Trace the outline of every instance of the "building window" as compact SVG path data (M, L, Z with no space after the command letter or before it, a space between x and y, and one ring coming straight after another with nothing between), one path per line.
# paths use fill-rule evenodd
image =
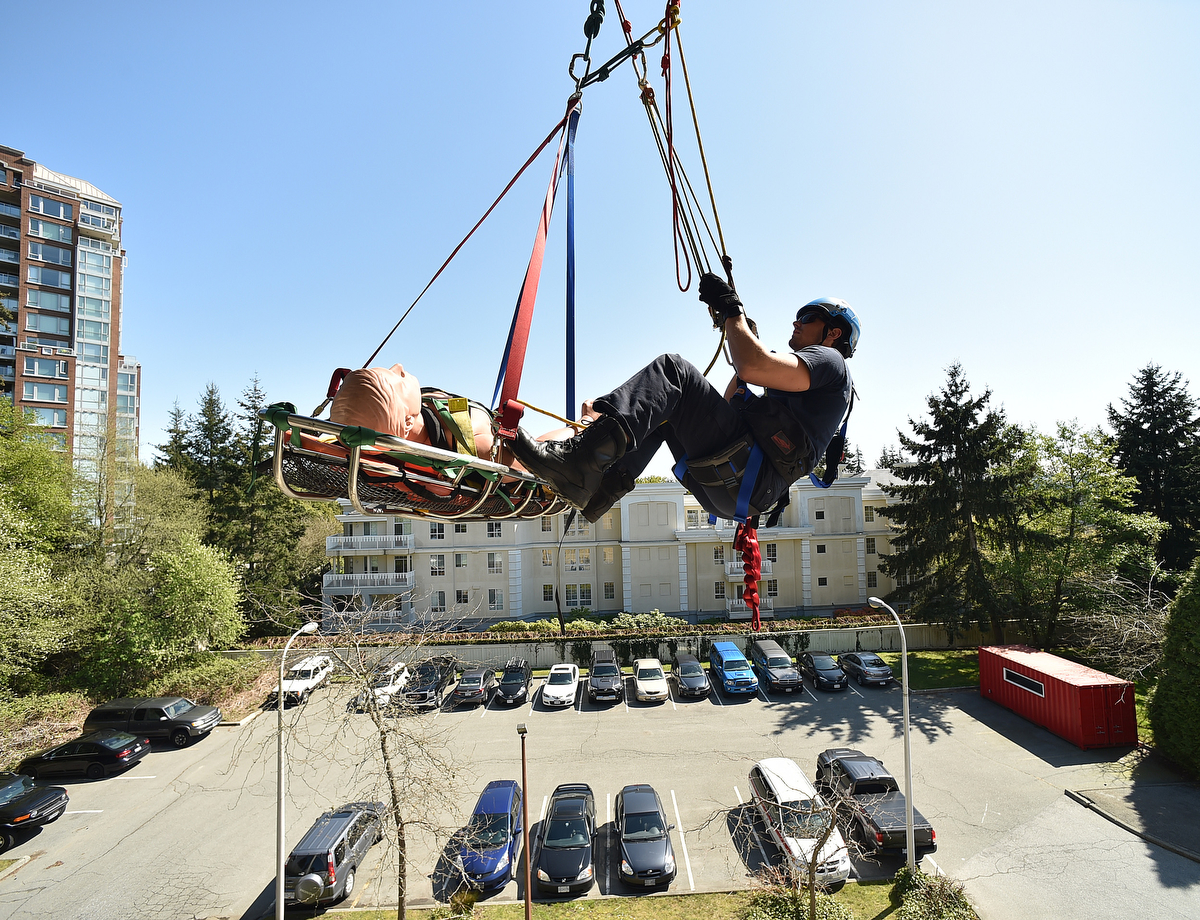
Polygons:
M79 338L105 343L109 342L110 324L102 322L84 319L79 322Z
M615 583L611 582L604 582L604 599L609 600L615 600Z
M489 610L504 610L503 599L503 594L502 589L488 588L489 600Z
M66 272L35 266L29 266L27 278L30 282L63 289L70 290L72 285L70 272Z
M411 534L411 521L402 519L394 522L393 531L394 535L407 535Z
M542 549L542 566L553 566L553 550L549 549Z
M825 520L825 512L821 510L817 510L819 511L815 511L815 520Z
M685 521L687 529L698 528L700 523L700 512L697 510L685 510Z
M718 600L724 600L726 597L726 583L723 581L718 581L714 583L714 598Z
M487 556L488 570L489 574L503 574L503 553L488 552Z
M614 547L609 546L602 548L603 560L604 564L614 564L615 560L615 551Z
M445 527L444 523L438 522L429 524L429 535L431 540L445 540Z
M766 543L763 547L763 558L768 561L773 562L777 561L777 543Z
M67 249L42 243L28 242L29 258L57 265L69 266L72 264L72 258L71 251Z
M875 518L875 510L873 506L865 505L863 506L864 521L868 523L874 522Z
M817 581L818 586L827 586L828 581L827 577L819 577Z
M869 538L865 538L865 552L869 555L876 554L876 538L871 537Z
M592 588L591 584L579 584L579 605L583 607L589 607L592 603Z
M569 584L565 586L565 599L568 608L573 608L578 606L578 585L574 584Z
M465 589L455 589L456 603L458 605L469 605L469 592Z
M24 357L24 373L27 375L65 379L68 377L68 361L45 358Z
M63 409L53 409L38 407L33 410L37 416L37 424L48 427L66 427L67 421L67 410Z
M868 588L878 588L878 583L877 572L871 571L866 573L866 584Z
M30 234L41 238L70 243L72 239L72 232L71 228L37 219L32 217L29 222L29 230Z
M565 567L567 571L586 571L590 570L590 548L569 548L564 550L564 557Z
M827 550L826 544L816 544L816 554L825 554Z
M602 526L604 530L611 531L614 526L614 521L612 511L605 513L602 518Z
M778 597L778 579L770 579L766 581L766 593L768 597Z
M445 591L439 590L431 592L430 597L430 611L433 613L446 613L446 596Z
M408 556L399 556L394 558L394 573L399 574L407 574L410 570L410 561Z
M454 527L454 534L467 534L467 524L463 522L455 522Z
M713 547L713 560L715 565L724 565L725 560L724 545L718 545Z
M71 309L71 296L67 294L59 294L51 292L28 289L26 301L29 306L44 310L49 310L69 313Z
M37 195L30 195L29 211L43 215L66 220L73 219L73 208L71 204L63 203Z
M553 602L554 598L554 588L552 584L543 584L543 602Z
M64 385L58 385L29 381L25 381L23 388L23 398L27 400L66 403L68 399L68 387Z
M502 522L487 522L487 538L498 538L502 537Z
M431 576L445 576L445 554L432 554L430 557L430 572Z
M541 516L541 532L552 532L552 518L549 516Z
M571 536L590 537L590 523L580 515L576 513L575 519L570 528L566 528L566 521L570 514L569 512L564 518L565 536Z
M455 568L467 568L467 559L465 553L454 553L454 562Z

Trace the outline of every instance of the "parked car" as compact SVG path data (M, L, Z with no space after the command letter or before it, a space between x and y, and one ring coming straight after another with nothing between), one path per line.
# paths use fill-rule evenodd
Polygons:
M579 671L577 665L564 663L552 666L541 692L542 703L547 706L561 707L574 705L578 689L579 677Z
M555 789L549 802L544 821L538 835L538 846L534 864L535 884L540 891L555 894L571 894L589 891L594 879L594 844L597 831L594 796L590 786L583 784L562 784Z
M616 825L620 834L620 849L619 878L628 885L642 887L667 887L676 875L676 862L669 832L675 827L668 822L660 797L649 784L626 785L618 794L615 807Z
M636 699L643 702L663 702L669 699L669 690L665 674L660 661L656 658L637 659L633 663L633 668L635 695Z
M750 657L754 668L761 682L765 683L768 689L785 692L794 692L802 687L799 671L793 666L792 659L778 643L769 639L756 640L751 646Z
M441 708L447 691L457 675L456 664L452 658L445 656L438 656L420 662L412 672L404 694L404 704L417 709L432 708Z
M354 891L357 871L368 851L382 836L382 823L386 810L383 802L350 802L321 815L291 852L284 867L284 904L329 904L347 897Z
M0 776L0 853L15 845L15 832L25 828L41 826L50 823L62 815L69 800L66 790L57 786L38 787L28 775L4 772Z
M140 738L166 738L177 747L184 747L193 739L207 734L222 720L219 708L197 704L189 699L178 697L118 699L97 706L85 719L82 732L88 733L105 729L126 732Z
M334 662L329 656L319 655L306 657L297 663L285 673L281 688L283 693L285 706L301 704L307 701L313 691L325 685L335 670ZM279 687L269 697L269 703L278 700Z
M532 671L527 661L523 658L515 657L507 661L499 681L498 687L495 698L500 702L510 705L515 705L528 699L532 677Z
M478 799L461 841L455 863L468 886L481 889L501 888L512 878L522 834L520 784L514 780L499 780L488 783Z
M784 864L791 879L805 885L809 878L811 862L819 840L834 820L833 809L824 801L796 763L787 758L770 758L758 762L749 773L749 786L756 809L783 858ZM843 883L850 875L851 863L845 841L838 828L833 826L820 852L815 869L815 882L822 887Z
M800 672L811 680L815 688L823 689L843 689L849 684L845 674L830 655L823 653L804 653L798 661Z
M361 712L365 711L372 696L377 710L387 710L395 700L401 699L403 690L408 686L410 674L407 664L401 660L381 664L373 678L370 687L357 695L352 703L356 711Z
M608 649L599 649L594 651L589 669L588 684L589 699L594 702L601 700L620 701L625 695L624 677L614 652Z
M816 787L834 800L845 803L848 814L846 822L868 850L904 850L907 846L907 811L906 800L895 779L880 760L853 749L837 748L825 750L817 757ZM923 853L937 850L936 834L929 821L914 807L913 811L914 839L917 860Z
M471 668L464 672L450 697L450 706L455 707L461 705L486 706L491 699L497 688L496 674L493 668L480 666Z
M675 680L677 696L681 698L703 698L709 695L711 688L708 676L700 662L695 656L685 653L677 653L672 662L671 677Z
M869 652L848 653L837 656L837 663L846 675L855 677L860 686L875 683L885 685L895 678L889 665L876 654Z
M82 735L78 738L24 759L17 768L17 772L33 778L45 778L53 776L84 775L92 779L98 779L127 768L141 760L150 750L149 738L140 739L125 732L106 729Z
M758 691L758 682L750 665L745 656L735 644L729 641L713 642L710 648L710 679L728 693L739 693L752 694Z

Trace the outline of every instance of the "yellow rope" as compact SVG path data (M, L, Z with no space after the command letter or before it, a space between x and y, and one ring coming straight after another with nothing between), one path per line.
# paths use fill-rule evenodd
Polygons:
M554 419L574 428L578 431L586 427L585 423L573 421L549 411L538 407L523 400L519 399L512 400L535 412Z
M681 40L680 30L676 28L676 44L678 48L694 125L696 133L697 144L704 171L714 218L720 243L722 256L727 255L724 239L704 150L694 100L691 89L686 60Z

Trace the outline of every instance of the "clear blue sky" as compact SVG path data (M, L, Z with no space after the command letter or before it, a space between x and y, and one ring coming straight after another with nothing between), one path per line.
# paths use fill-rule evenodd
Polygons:
M766 339L784 348L795 307L821 294L845 297L864 321L862 345L852 364L861 397L849 433L872 463L959 361L976 390L989 387L1012 421L1047 427L1067 418L1096 426L1148 361L1183 374L1200 394L1200 168L1200 4L1181 2L820 3L683 1L682 33L738 289ZM255 374L270 398L316 407L333 367L361 365L450 250L559 116L570 87L565 66L581 45L587 0L439 3L87 4L68 1L8 8L5 66L22 84L0 118L0 140L55 170L87 179L122 202L128 263L122 349L143 363L142 456L148 460L176 401L189 413L210 381L231 405ZM624 70L585 92L577 161L580 395L599 395L663 350L706 364L717 342L701 305L675 287L668 192L631 76ZM402 363L426 382L488 400L549 172L549 160L538 163L407 321L379 360ZM560 208L546 265L522 394L562 410L563 250ZM663 15L660 3L625 0L637 35ZM613 0L594 56L609 57L622 44Z

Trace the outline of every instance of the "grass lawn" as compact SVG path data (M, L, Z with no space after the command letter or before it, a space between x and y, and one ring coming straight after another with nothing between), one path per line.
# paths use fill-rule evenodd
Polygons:
M921 690L973 686L979 685L978 654L976 649L957 650L928 650L910 651L908 657L910 689ZM900 654L896 652L879 652L880 656L891 666L897 680L901 680L901 669Z
M0 873L2 873L18 861L17 859L12 859L0 858Z

